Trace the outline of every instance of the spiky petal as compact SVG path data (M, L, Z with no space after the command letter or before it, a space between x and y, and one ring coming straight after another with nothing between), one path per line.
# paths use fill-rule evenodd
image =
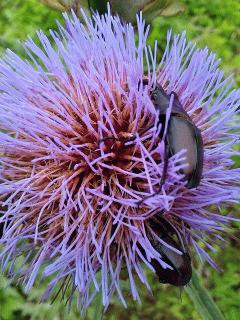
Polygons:
M231 81L224 78L213 53L205 49L201 50L186 42L185 34L173 37L168 33L166 50L157 69L156 56L146 46L148 31L140 15L138 19L138 44L135 43L134 29L131 24L123 25L118 17L94 15L93 20L89 20L83 13L86 27L81 24L77 17L64 15L66 27L59 26L59 32L51 32L53 44L42 32L38 32L41 48L30 39L24 45L30 61L23 60L9 50L0 63L0 124L1 180L0 191L4 228L1 244L5 246L0 256L2 270L8 269L11 276L20 278L25 284L27 290L31 289L38 275L45 277L55 274L45 294L47 298L62 281L66 289L70 283L81 295L82 309L86 308L97 291L102 290L103 305L107 307L115 290L122 302L126 306L120 283L121 272L127 272L133 299L140 300L136 284L136 277L150 289L143 270L143 264L152 270L151 259L157 260L163 268L171 267L152 246L147 233L152 231L148 221L160 215L174 227L183 243L194 247L200 258L214 264L207 252L197 243L198 239L206 241L206 248L213 249L208 237L219 239L223 226L230 218L217 213L221 204L236 202L239 197L239 169L232 169L232 148L237 136L233 131L232 119L239 105L240 91L231 90ZM160 193L148 198L158 190L164 166L164 139L160 138L161 125L148 92L160 83L167 92L176 92L183 106L201 131L204 142L204 168L202 181L198 189L188 190L180 172L184 150L169 159L167 177ZM16 258L20 255L24 256L23 265L14 269ZM149 69L144 74L144 62ZM170 246L158 237L157 241ZM142 82L147 78L148 84ZM170 101L168 120L171 107ZM142 199L146 200L139 206Z

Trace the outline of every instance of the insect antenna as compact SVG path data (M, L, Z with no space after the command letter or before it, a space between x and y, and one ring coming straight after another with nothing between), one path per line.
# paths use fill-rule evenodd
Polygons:
M131 136L133 137L127 138L123 137L119 138L117 138L113 136L103 138L98 141L98 144L100 148L100 144L104 142L109 140L113 140L122 142L127 143L135 140L137 136L135 135ZM142 135L153 127L153 125L152 125L150 126L149 126L145 128L140 130L139 133L140 137Z

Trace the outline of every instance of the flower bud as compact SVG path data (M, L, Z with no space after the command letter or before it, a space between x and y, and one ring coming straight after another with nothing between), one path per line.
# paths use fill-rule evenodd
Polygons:
M113 12L117 13L120 16L127 21L134 22L136 14L140 11L143 11L143 16L146 21L150 22L156 17L160 15L165 16L171 16L179 14L184 11L185 7L180 1L176 0L140 0L134 1L134 3L130 0L124 0L120 1L116 0L109 0Z
M160 15L165 16L171 16L179 14L184 11L185 7L179 0L137 0L133 2L132 0L109 0L112 12L119 15L123 20L134 23L136 20L136 14L142 11L144 16L144 18L147 22L151 22L155 18ZM40 0L45 4L55 9L62 11L67 11L74 10L79 16L81 7L96 10L101 14L107 11L107 0Z

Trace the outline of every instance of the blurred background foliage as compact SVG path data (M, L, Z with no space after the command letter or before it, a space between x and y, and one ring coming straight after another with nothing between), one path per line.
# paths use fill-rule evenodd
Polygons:
M240 5L239 0L181 0L185 10L181 15L171 17L159 16L153 20L149 41L152 46L154 41L158 38L159 57L164 49L166 36L166 32L170 27L175 32L187 31L187 37L202 47L206 46L215 51L222 60L221 64L227 75L234 74L237 87L240 83L240 49L239 45L240 35L240 21L239 17ZM103 318L108 320L123 319L136 320L140 319L165 320L194 320L201 319L188 296L177 288L159 284L153 274L148 274L153 290L153 296L143 288L141 292L142 306L132 302L131 297L127 298L129 307L126 311L120 304L118 300L114 301ZM48 35L48 29L56 27L55 20L63 21L60 11L48 7L37 0L0 0L0 55L4 54L5 49L9 48L24 57L24 51L20 44L28 35L37 40L35 30L42 28ZM227 320L240 320L240 314L240 243L229 236L225 247L214 254L215 259L223 272L219 273L206 265L201 265L198 261L196 265L201 274L205 287L209 289L213 298L216 302ZM75 301L69 311L65 306L65 302L59 299L53 304L39 302L41 295L46 287L46 282L39 282L29 294L25 294L22 287L10 284L5 277L0 276L0 320L37 320L80 319ZM86 319L97 319L96 311L92 306L86 315ZM232 235L240 237L239 224L235 223ZM239 207L235 206L229 209L231 214L239 216Z

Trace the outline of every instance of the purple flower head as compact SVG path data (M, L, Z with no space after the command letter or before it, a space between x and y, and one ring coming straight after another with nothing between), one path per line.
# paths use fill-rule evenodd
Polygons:
M66 26L59 25L59 32L51 31L51 42L42 31L38 32L40 48L30 39L24 44L29 60L23 60L9 50L0 62L0 162L0 194L3 231L1 242L3 249L0 255L1 268L24 283L26 290L31 289L37 277L53 277L44 296L49 297L62 282L65 291L71 284L81 296L81 308L86 309L97 291L102 291L103 306L107 307L115 291L126 307L120 280L123 272L127 274L133 299L140 301L136 283L137 278L150 289L143 269L145 265L154 272L154 262L163 269L172 269L171 265L156 248L156 244L181 256L182 252L163 237L163 229L170 226L188 252L192 247L200 258L214 264L207 251L214 250L212 244L221 242L224 226L231 218L220 214L219 206L237 202L239 198L239 182L240 170L231 168L233 152L232 147L237 138L234 116L240 103L240 91L230 89L233 81L224 78L214 54L205 49L196 49L194 45L186 41L185 34L173 36L168 32L166 50L159 65L156 61L156 49L153 53L146 45L148 31L140 14L138 18L138 43L135 42L134 30L131 24L122 24L119 17L94 15L91 21L82 12L86 27L74 16L64 15ZM173 100L171 92L175 92L181 104L201 133L203 141L204 157L202 178L198 188L188 189L182 171L187 165L185 148L168 157L167 169L164 173L166 141L162 134L166 133L170 119ZM159 84L170 97L165 123L159 121L159 113L152 102L151 93ZM22 265L15 267L18 255L24 256ZM162 175L166 175L160 193L159 188ZM200 239L206 246L198 244Z

